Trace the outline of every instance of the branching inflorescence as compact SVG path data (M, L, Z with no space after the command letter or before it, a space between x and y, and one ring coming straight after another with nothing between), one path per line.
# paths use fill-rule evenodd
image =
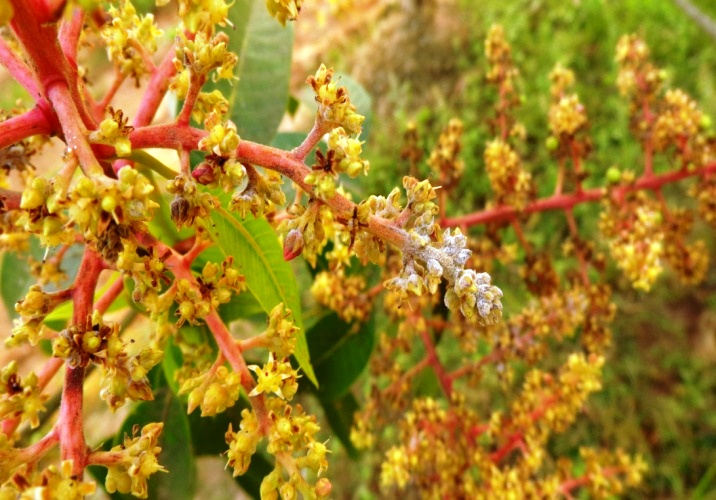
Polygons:
M115 2L104 12L98 3L0 0L0 62L31 96L35 106L1 121L0 245L4 251L25 251L32 240L59 251L35 266L37 281L16 304L17 318L6 347L50 342L53 356L37 376L13 361L2 369L0 381L0 481L3 495L53 494L70 499L92 493L95 485L82 479L88 465L107 467L105 489L147 498L149 476L167 471L158 459L163 423L150 423L123 437L116 446L93 450L84 439L83 392L88 371L99 368L101 397L112 409L156 396L149 375L175 348L182 358L172 381L190 412L212 417L243 401L240 419L226 430L226 461L235 476L245 474L260 446L274 457L273 468L260 485L266 498L325 497L331 493L326 445L316 418L293 401L302 376L290 356L307 372L311 365L300 354L302 334L287 303L262 305L269 316L266 329L240 341L233 336L220 308L247 291L248 270L237 254L216 262L200 257L216 243L212 214L219 213L240 226L242 219L269 219L282 236L285 260L302 255L313 267L321 257L330 270L317 273L311 290L316 299L348 321L366 322L377 294L383 293L386 315L398 325L395 335L383 334L372 367L376 374L373 395L356 419L352 437L357 446L370 447L391 422L397 424L399 443L382 440L385 456L380 475L384 488L413 488L430 497L500 497L508 491L526 496L567 495L580 486L605 494L639 482L643 465L621 453L582 452L589 473L576 478L562 461L546 473L545 443L553 432L562 432L575 418L590 393L598 389L613 310L608 286L596 276L603 272L603 256L579 235L572 210L577 204L601 200L605 207L600 225L616 261L636 287L648 289L667 260L687 283L702 280L707 264L704 244L684 241L694 216L667 207L660 187L688 177L698 177L699 215L714 224L712 143L704 117L683 91L661 92L662 76L648 61L644 43L631 36L618 47L621 91L631 100L633 129L644 148L645 169L642 174L610 169L608 187L585 189L582 163L590 151L587 113L570 87L575 77L565 68L554 69L549 144L560 167L554 196L537 200L533 180L513 143L525 135L516 118L515 68L503 32L495 27L486 44L491 66L487 80L498 92L493 139L485 149L486 172L495 196L485 211L449 218L445 206L467 167L459 158L463 128L457 119L450 123L428 161L438 185L408 175L391 193L353 203L340 180L369 172L360 137L363 120L331 70L322 65L309 80L318 108L313 128L300 145L289 151L242 139L228 115L231 102L208 83L233 79L238 56L229 49L229 3L221 1L178 2L179 25L166 56L157 64L154 56L164 36L151 15L139 15L129 1ZM501 324L502 294L485 271L492 256L514 259L515 250L500 243L499 231L511 224L526 255L523 275L536 299L528 308ZM574 279L561 283L548 258L530 246L521 228L530 213L562 209L571 230L565 249L580 262ZM506 409L486 413L473 408L468 388L491 365L506 385L513 381L513 360L530 364L520 392ZM105 45L116 79L102 99L94 99L77 52L85 37ZM140 347L119 322L104 316L126 289L139 312L151 320L151 332ZM34 444L25 445L18 429L39 427L48 399L47 384L62 369L64 380L58 417ZM554 343L580 329L584 352L570 354L554 375L535 366ZM67 147L52 176L38 174L29 161L48 136L57 136ZM148 80L135 116L109 104L128 76L138 85ZM431 367L445 397L409 399L411 376ZM449 332L470 356L461 367L449 371L435 340ZM83 248L78 272L69 286L50 292L45 283L62 283L61 259L73 245ZM385 278L368 291L363 277L346 272L353 258L385 267ZM282 24L296 18L301 6L297 0L269 0L268 11ZM170 90L182 101L174 119L153 124L160 102ZM654 154L674 155L680 168L660 175L651 168ZM176 170L145 153L150 147L176 151ZM425 356L406 369L395 359L420 343ZM171 244L157 231L163 219L186 231ZM47 319L66 304L72 305L67 323L55 331ZM53 447L59 447L61 463L39 470L37 463ZM212 344L192 341L188 332L193 325L206 325ZM491 237L478 241L468 230L479 224L491 224ZM287 207L284 179L297 186L296 199ZM483 359L473 356L480 341L491 347ZM258 349L267 362L248 365ZM21 187L9 188L10 174ZM168 179L157 183L151 171ZM306 159L316 146L315 162Z

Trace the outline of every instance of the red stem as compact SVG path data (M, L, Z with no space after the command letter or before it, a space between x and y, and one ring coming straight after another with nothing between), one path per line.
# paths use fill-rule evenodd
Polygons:
M83 427L83 387L85 370L82 366L74 368L67 365L66 369L58 427L62 460L73 460L73 474L80 475L87 464L87 457L89 450L85 442Z
M0 62L8 71L13 79L20 84L26 89L33 99L37 102L43 99L42 95L37 84L36 77L32 70L23 62L7 44L4 39L0 36Z
M568 495L570 491L589 484L592 480L592 474L586 474L584 476L567 480L560 484L559 488L559 492L564 495ZM609 477L626 471L624 467L619 467L615 466L613 467L608 467L604 468L600 471L602 476Z
M22 140L35 135L50 135L53 130L44 113L38 106L36 106L22 114L12 117L0 123L0 149L3 149Z
M16 464L30 464L37 461L46 453L58 443L59 437L56 428L53 428L41 439L32 445L21 450L14 460Z
M44 1L38 0L11 0L14 12L11 24L13 30L28 56L37 75L41 93L49 99L55 106L57 114L62 123L63 111L57 108L57 103L49 96L51 89L58 87L65 87L69 97L69 103L73 103L75 110L73 116L79 114L82 123L88 127L94 124L91 116L85 107L83 96L79 91L77 69L66 59L58 40L59 36L56 19Z
M83 427L83 387L85 370L83 366L73 368L68 365L66 369L58 425L61 455L63 460L73 459L73 474L80 475L86 466L89 451L85 442ZM86 246L73 288L73 314L72 323L81 332L87 329L93 309L93 298L99 276L104 266L99 256L91 249Z
M428 331L426 329L422 329L420 333L422 341L426 349L426 357L438 380L444 393L448 400L451 400L452 390L452 379L448 373L447 373L438 356L431 338Z
M59 41L63 52L69 63L76 69L77 67L77 57L79 41L85 17L84 12L81 8L75 8L70 19L67 19L62 22L59 33Z
M607 191L603 188L595 188L577 193L555 195L532 202L520 212L513 207L504 205L487 210L483 210L464 215L445 219L445 227L453 227L465 225L473 226L490 222L506 222L518 214L529 214L553 210L567 210L581 203L599 201ZM716 163L709 164L689 171L681 170L646 177L642 176L635 183L615 188L612 192L613 197L623 196L627 193L645 189L656 190L665 185L671 184L690 177L702 176L716 172Z
M291 155L297 160L303 162L312 149L315 147L325 134L329 132L333 127L332 125L328 124L317 115L311 130L307 136L303 141L302 144L292 150Z

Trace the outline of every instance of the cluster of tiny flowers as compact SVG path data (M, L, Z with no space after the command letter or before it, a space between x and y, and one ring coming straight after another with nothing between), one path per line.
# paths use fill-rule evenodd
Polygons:
M152 423L144 426L139 436L133 437L125 436L123 443L112 448L109 453L115 457L115 462L108 467L108 473L104 483L108 493L118 492L125 494L130 493L134 496L141 498L148 498L147 478L157 472L168 472L165 468L160 465L157 458L162 449L157 444L163 428L163 423Z
M662 109L654 124L653 133L653 143L656 151L662 151L673 146L679 154L684 165L693 164L699 166L705 164L713 158L714 154L713 148L703 133L705 127L709 127L709 121L698 108L696 102L680 89L667 91L663 98Z
M325 444L316 440L316 435L320 429L314 416L305 414L300 405L293 407L286 402L294 396L297 389L297 372L293 370L287 358L277 361L270 352L268 362L264 367L252 366L248 367L256 372L258 379L256 387L248 396L271 393L278 397L269 397L265 400L268 413L269 428L264 432L268 439L267 452L277 457L275 467L263 480L260 488L261 498L275 499L282 498L297 498L299 493L305 498L323 498L330 494L331 484L326 478L320 478L311 485L304 475L299 473L299 469L309 469L319 476L328 468L327 456L328 450ZM247 409L242 411L242 419L237 433L230 427L225 436L229 448L226 453L228 460L228 467L232 467L234 476L243 474L247 471L262 435L258 421L253 412Z
M619 40L616 50L616 60L619 66L619 72L617 80L617 85L622 95L629 96L633 99L634 108L638 107L639 99L643 98L649 101L653 100L661 88L665 75L649 61L649 50L645 42L635 35L624 35Z
M45 317L61 303L67 298L62 292L51 293L43 292L39 285L31 285L26 295L15 304L15 309L19 316L14 322L12 333L5 341L6 347L15 347L25 342L29 342L33 346L37 344L44 336L46 329L44 322Z
M175 69L179 73L186 69L190 74L190 78L198 78L202 84L208 74L215 70L213 77L215 81L221 79L234 79L233 73L234 67L238 61L238 57L228 49L229 38L226 33L220 32L213 35L200 31L193 38L189 38L181 32L178 36L174 62Z
M331 483L325 478L319 478L311 485L298 469L309 469L319 477L328 467L327 455L329 451L324 443L316 440L316 436L320 428L314 416L306 414L300 405L290 406L280 399L272 398L267 401L271 425L267 435L268 439L267 451L277 457L276 465L270 474L264 477L260 489L261 498L271 499L286 498L298 498L299 493L305 498L325 498L331 493ZM278 458L293 459L294 467L290 468L284 466Z
M632 457L620 449L613 451L591 449L583 447L578 451L585 467L584 477L589 478L586 487L590 495L596 498L602 498L622 494L625 486L636 487L643 481L643 477L648 468L646 464L640 456ZM606 471L615 471L619 474L610 474Z
M223 158L234 158L236 154L236 148L239 146L240 138L237 132L237 127L233 122L229 121L222 123L218 114L214 113L210 113L207 117L205 123L205 128L210 132L207 136L199 141L198 148ZM240 183L240 177L235 184Z
M490 64L490 68L486 77L489 82L505 86L507 95L514 92L513 82L519 71L513 65L511 48L505 39L505 35L503 27L499 25L492 25L485 39L485 54Z
M550 108L549 117L549 125L551 133L558 138L563 134L570 136L574 135L585 127L587 123L587 117L584 107L575 93L561 98Z
M178 306L175 314L179 317L176 327L180 326L186 322L196 324L210 313L212 309L216 309L222 304L228 303L234 293L239 293L245 290L245 279L233 266L233 258L229 257L220 265L208 261L202 270L201 275L196 278L197 286L193 286L189 280L183 279L176 280L174 300Z
M390 447L386 452L381 467L380 481L382 489L387 492L392 489L403 490L405 494L429 498L473 498L479 490L479 485L473 474L484 459L465 436L480 425L477 415L466 407L463 399L458 398L445 409L436 400L429 398L416 398L408 411L404 413L398 424L400 434L399 441L403 444ZM434 477L441 477L440 481L433 480Z
M237 188L242 182L246 175L246 170L244 166L233 158L228 158L224 156L220 156L212 153L206 156L204 160L196 166L192 172L192 177L200 184L205 185L209 188L221 187L224 192L229 192Z
M553 101L557 101L566 94L567 90L569 89L574 85L575 81L574 73L570 70L558 63L549 75L550 83L550 92Z
M118 156L129 156L131 153L131 142L128 136L133 129L133 127L127 125L128 121L121 110L115 110L110 106L108 110L111 116L101 122L97 130L90 133L89 140L94 143L105 144L115 147Z
M283 182L280 174L273 170L265 170L263 174L259 173L256 168L246 163L245 167L248 179L248 182L244 189L235 191L232 197L229 208L239 213L242 218L245 218L249 212L255 217L260 217L274 211L276 206L280 206L286 204L286 199L285 194L281 187Z
M127 243L134 240L134 234L146 230L146 221L151 220L153 211L158 205L148 197L154 190L152 183L135 169L125 166L119 171L117 180L107 179L100 183L87 177L80 178L69 194L69 219L76 224L86 240L109 262L116 263L119 254ZM48 210L52 210L52 197L47 200Z
M521 211L534 198L535 190L531 174L523 168L519 155L510 145L500 139L495 139L487 144L484 154L485 166L495 198L495 203L499 205L510 205Z
M462 146L463 124L459 119L452 118L445 129L441 132L437 143L432 151L428 160L428 164L433 172L437 174L442 188L448 190L455 186L462 177L464 169L464 162L460 157Z
M695 198L698 204L698 213L701 218L712 227L716 227L716 178L711 176L700 178L699 182L693 184L688 193Z
M334 272L322 271L315 276L311 289L312 296L322 305L337 313L340 318L349 323L355 321L362 322L366 320L370 314L371 306L369 299L365 293L365 281L362 275L346 275L342 268Z
M317 257L327 243L327 230L333 226L333 214L327 206L316 201L311 201L307 208L300 205L294 205L288 210L292 218L284 221L279 225L279 231L287 231L287 238L284 246L286 258L295 256L301 253L306 260L311 266L315 267ZM286 253L287 245L292 251Z
M133 76L137 80L143 75L150 71L146 61L151 62L150 56L157 50L157 39L163 35L163 31L156 27L152 13L139 17L134 7L130 1L122 0L118 7L110 6L108 11L111 21L103 25L101 35L107 47L108 59L114 63L120 73Z
M292 368L288 358L284 358L277 360L274 353L270 351L268 362L262 367L255 365L250 365L248 368L256 373L257 381L255 388L249 394L249 396L256 396L263 393L272 393L278 396L282 399L292 399L298 388L298 372Z
M335 196L336 190L335 180L339 174L343 173L354 179L361 173L367 174L369 167L369 162L360 158L362 150L362 142L349 136L343 128L339 126L333 129L328 135L328 149L325 156L318 150L316 154L317 163L312 167L312 171L304 178L304 182L315 187L314 195L322 199L329 199Z
M307 81L314 90L318 104L317 119L320 123L325 123L335 127L342 127L349 136L356 136L360 134L364 117L356 112L355 106L351 103L348 91L345 87L336 85L333 81L333 69L328 69L322 64L314 76L310 76Z
M136 401L154 399L147 375L151 369L163 359L163 352L154 346L145 348L131 357L127 352L125 343L119 336L119 323L106 323L99 312L95 312L83 329L74 324L60 333L52 342L53 356L61 358L71 367L86 367L91 363L102 367L102 374L100 395L114 410L120 407L129 399Z
M214 416L233 406L240 396L241 378L239 374L229 370L223 365L214 370L210 370L199 375L185 380L178 391L179 395L188 394L188 413L193 412L197 407L201 407L201 416Z
M622 204L607 202L605 209L600 216L599 224L603 235L608 239L611 253L618 266L625 274L635 288L648 291L662 271L661 258L663 254L664 238L662 215L657 204L640 191L631 199Z
M690 232L694 222L692 213L685 210L674 210L670 215L668 220L664 225L664 255L665 259L676 273L682 283L692 285L702 282L708 269L709 256L706 244L702 239L691 243L686 242L686 235Z
M578 327L582 326L585 320L589 304L586 293L581 287L574 286L563 290L556 290L551 294L542 296L531 302L521 313L510 318L508 322L488 331L488 337L495 350L502 353L502 361L517 359L523 360L530 364L535 364L549 352L550 343L555 340L560 341L567 337L573 336Z
M0 371L0 420L12 418L20 418L22 422L27 421L33 429L39 426L39 413L45 411L44 402L50 397L42 394L42 390L38 385L38 378L32 371L22 379L18 374L18 363L14 359Z
M296 20L301 9L301 0L267 0L266 5L271 16L278 20L281 24L285 26L286 21L292 21Z
M210 214L212 209L216 206L217 202L214 196L209 193L205 192L199 190L196 181L188 175L181 174L167 184L166 188L168 192L175 195L170 207L170 214L172 219L178 228L187 227L192 227L196 221L206 219Z
M266 341L266 347L280 358L285 358L291 355L294 351L296 346L298 329L295 325L292 312L285 307L283 303L278 303L271 311L268 316L268 324L267 328L261 335L265 337Z
M528 254L525 258L524 266L520 268L520 274L524 281L529 291L534 295L541 296L553 294L559 288L559 276L552 263L552 260L546 252L536 252Z
M52 464L39 473L34 473L25 465L19 468L11 479L0 486L0 498L15 499L20 498L24 499L45 498L75 500L82 500L90 495L95 495L97 485L93 482L85 482L75 476L73 469L73 460L63 460L59 468Z
M57 187L43 177L35 177L27 182L20 201L20 211L13 211L7 214L10 227L7 228L9 233L20 228L23 232L35 234L39 236L41 244L45 246L54 246L62 244L68 244L73 242L73 232L65 230L69 220L63 208L63 204Z
M179 8L179 15L182 19L185 26L193 33L201 31L209 32L213 32L216 25L225 26L228 22L228 11L231 3L224 0L178 0ZM158 7L169 3L169 0L155 0Z

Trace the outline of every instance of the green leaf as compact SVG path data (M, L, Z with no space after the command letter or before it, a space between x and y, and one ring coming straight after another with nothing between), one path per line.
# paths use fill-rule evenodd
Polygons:
M177 370L182 367L182 355L181 350L171 338L168 341L164 351L165 354L162 361L162 368L164 377L168 386L176 396L180 388L175 376Z
M236 263L245 277L248 288L266 313L270 312L276 304L282 303L293 312L294 321L299 330L295 353L295 357L307 377L316 385L317 381L310 361L308 348L302 326L301 306L297 283L290 265L283 260L283 252L273 229L265 219L247 219L242 221L220 208L212 212L211 219L214 226L207 229L225 256L233 256Z
M167 469L168 473L157 472L151 476L148 482L149 491L148 498L161 499L192 498L196 479L194 457L191 442L190 428L185 408L168 387L164 387L155 393L155 401L142 402L136 406L134 410L127 418L113 440L115 446L123 443L125 434L131 436L133 426L138 425L140 429L145 425L154 422L163 422L164 426L158 444L162 449L158 457L159 463ZM132 498L122 495L121 497Z
M206 91L218 88L230 101L230 119L235 123L242 138L266 144L270 143L284 114L288 100L293 38L293 30L292 26L282 27L268 13L264 0L236 0L229 13L229 19L236 29L225 29L230 38L228 47L239 56L236 73L239 80L231 82L224 80L215 84L211 83L205 86Z
M68 301L63 303L46 316L44 323L49 327L55 330L60 330L65 328L72 315L73 306L72 302ZM107 312L116 311L129 306L131 302L129 295L125 289L110 306ZM123 279L118 273L114 273L115 279L109 279L101 289L96 291L94 295L94 302L96 303L112 285L116 279Z
M373 319L365 323L359 331L355 331L354 326L339 319L334 312L322 318L308 330L306 336L313 365L319 384L318 396L323 400L328 401L336 399L344 395L366 366L374 345L374 336Z
M359 452L355 447L350 439L350 430L352 426L354 413L359 410L359 405L355 397L352 393L348 392L343 397L332 400L328 400L319 397L326 418L330 425L334 435L339 439L350 457L354 459L358 458Z
M5 308L11 318L15 318L19 316L15 310L15 304L27 291L30 285L35 281L30 273L26 259L19 257L16 253L5 252L0 257L0 292L2 296L2 301Z
M223 304L219 307L219 313L222 319L228 323L240 318L247 318L263 313L264 309L250 290L248 290L237 295L233 296L230 302Z
M30 274L30 267L27 259L28 255L21 255L15 252L1 252L0 257L0 294L3 305L11 319L18 316L14 309L15 303L25 295L31 285L37 283L37 279ZM56 285L51 283L42 287L44 291L50 292L69 287L74 279L82 258L82 247L74 245L67 250L62 261L62 269L67 275L67 279ZM42 261L45 257L45 250L40 244L38 239L33 236L29 242L29 256L36 261ZM50 251L48 257L52 256L54 252Z

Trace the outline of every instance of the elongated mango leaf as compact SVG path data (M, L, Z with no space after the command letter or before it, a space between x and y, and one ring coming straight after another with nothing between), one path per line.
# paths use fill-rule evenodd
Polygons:
M360 408L355 396L351 392L347 392L346 394L339 398L332 400L326 400L319 397L324 413L333 433L340 441L345 448L348 455L353 459L357 459L360 453L350 439L350 431L353 424L353 419L354 415Z
M335 313L331 313L318 320L308 331L306 336L313 365L319 384L318 394L322 402L330 402L346 394L350 387L366 367L374 345L374 325L372 319L365 323L359 331L355 331L354 326L339 319Z
M206 227L225 256L233 256L235 262L245 276L247 286L265 312L269 312L281 302L292 311L296 326L300 328L294 355L303 371L312 382L317 385L317 381L310 360L308 347L302 325L301 306L297 283L290 265L283 260L283 252L273 229L264 219L248 219L241 221L223 209L216 209L210 217L214 227Z
M232 82L224 80L215 84L211 82L205 86L205 90L219 89L230 101L230 119L236 124L240 137L266 144L270 143L277 130L287 105L293 40L293 26L283 27L269 15L264 0L236 0L229 12L229 19L236 29L226 28L225 32L229 35L229 48L240 57L234 74L240 79Z

